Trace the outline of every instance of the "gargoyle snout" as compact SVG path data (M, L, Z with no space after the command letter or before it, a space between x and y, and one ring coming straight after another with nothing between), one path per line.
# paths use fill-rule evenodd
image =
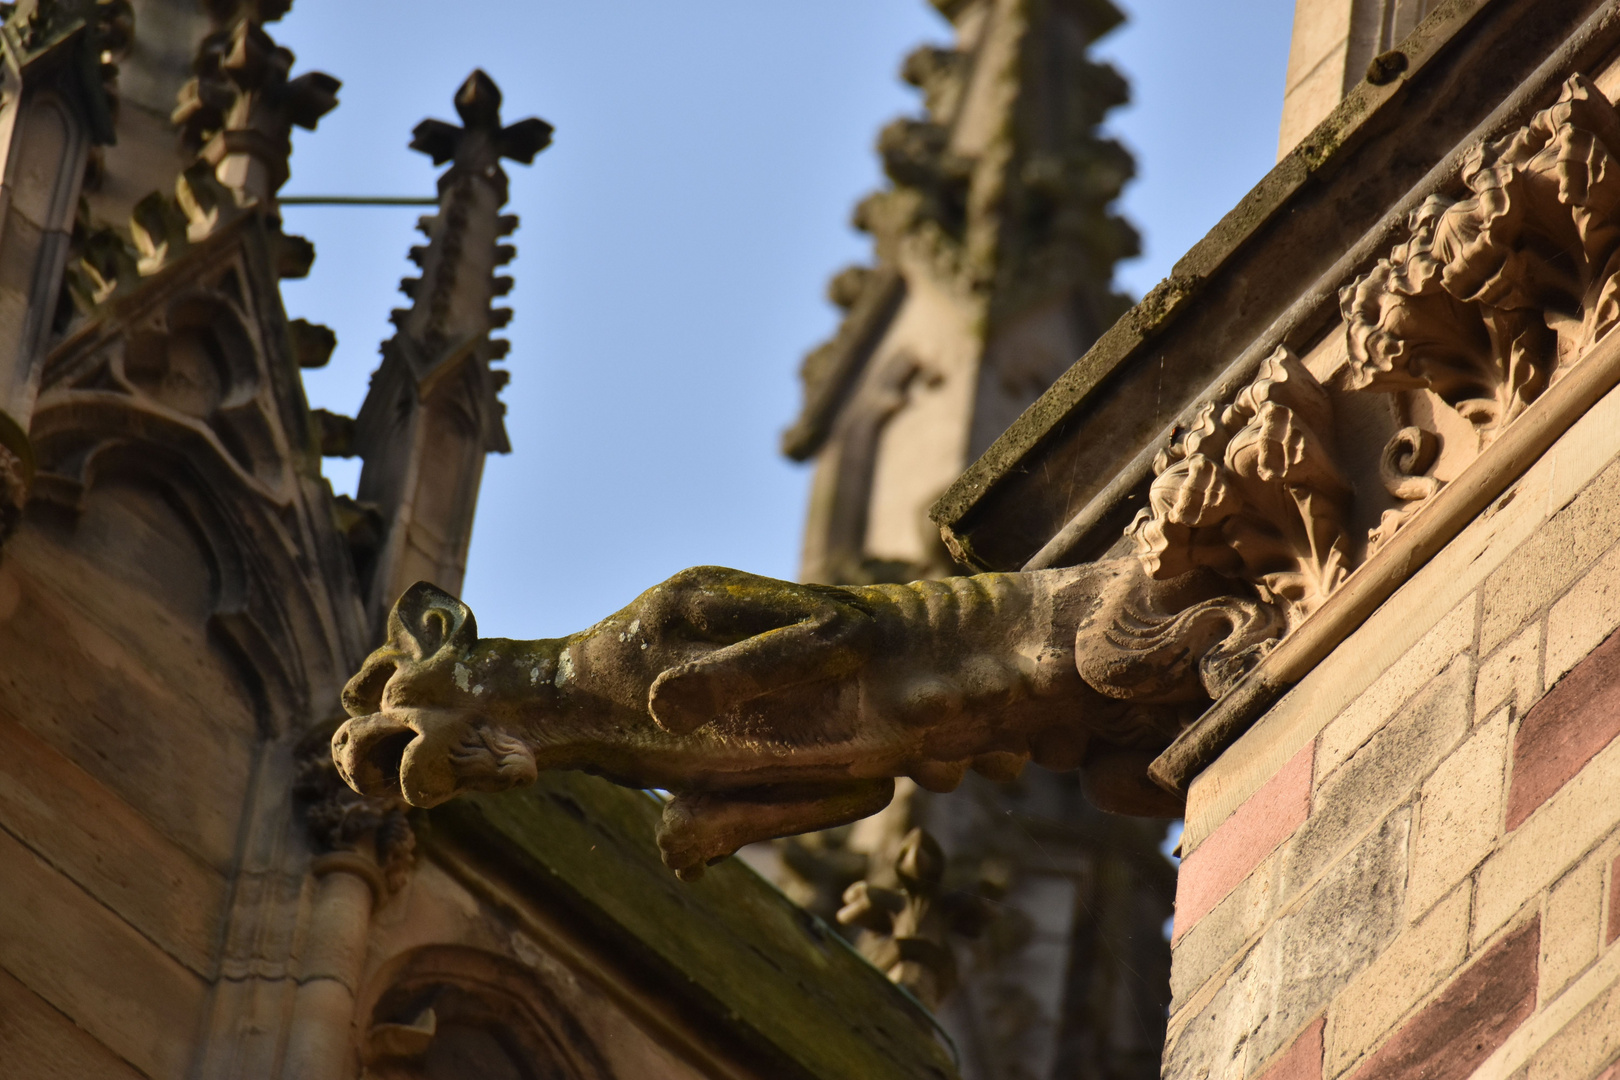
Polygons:
M370 796L400 794L404 758L407 749L419 736L415 730L394 718L378 714L349 719L337 729L332 738L332 759L341 777L359 793Z

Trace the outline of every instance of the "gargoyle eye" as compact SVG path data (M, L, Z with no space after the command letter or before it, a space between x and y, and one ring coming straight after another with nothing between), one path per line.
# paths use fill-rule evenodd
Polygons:
M342 691L342 704L349 715L357 717L368 715L380 711L382 698L386 685L397 669L397 663L392 659L378 658L374 655L348 683Z
M419 622L417 636L423 651L424 657L437 651L450 634L449 620L446 612L441 609L431 609L423 613Z

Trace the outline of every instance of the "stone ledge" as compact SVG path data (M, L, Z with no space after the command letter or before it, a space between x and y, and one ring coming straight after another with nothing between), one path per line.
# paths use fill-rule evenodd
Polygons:
M547 772L530 788L498 795L469 795L422 814L419 830L429 853L482 895L543 931L539 921L565 929L555 943L575 955L610 992L619 983L624 1006L692 1053L708 1055L711 1066L739 1059L766 1076L823 1080L855 1075L880 1080L952 1080L957 1074L923 1007L864 960L837 933L800 909L734 857L716 865L698 882L680 883L664 867L652 838L660 807L653 797L580 774Z

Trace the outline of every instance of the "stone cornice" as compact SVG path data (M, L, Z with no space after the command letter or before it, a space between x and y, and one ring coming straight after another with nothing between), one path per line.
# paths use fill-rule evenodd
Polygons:
M1422 198L1454 178L1466 147L1512 130L1555 96L1565 76L1599 62L1620 36L1620 12L1579 0L1533 5L1454 0L1434 11L1402 47L1410 62L1402 77L1379 87L1364 82L1175 267L1173 274L1115 326L975 463L941 499L932 512L957 554L976 567L998 569L1063 565L1106 552L1145 497L1154 459L1169 433L1192 422L1202 402L1229 398L1280 344L1304 353L1333 318L1337 289L1384 254ZM1041 490L1039 476L1054 473L1092 478L1072 491ZM1347 243L1298 244L1299 236L1358 237Z

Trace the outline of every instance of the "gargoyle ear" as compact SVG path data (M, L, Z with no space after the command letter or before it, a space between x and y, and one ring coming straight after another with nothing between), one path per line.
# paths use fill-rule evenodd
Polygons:
M478 641L476 622L470 609L449 594L427 582L416 582L397 600L388 617L388 645L418 661L426 659L449 645L467 647Z

